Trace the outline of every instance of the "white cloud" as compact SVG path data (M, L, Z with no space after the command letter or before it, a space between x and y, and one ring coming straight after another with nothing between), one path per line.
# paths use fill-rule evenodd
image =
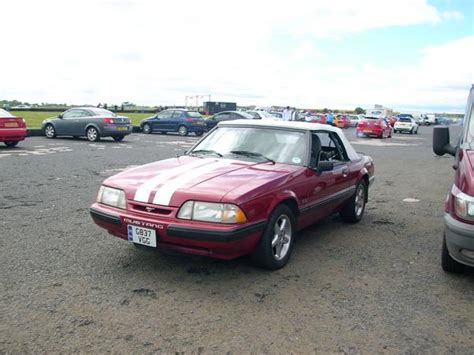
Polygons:
M442 18L448 20L462 20L464 19L464 15L461 12L457 11L446 11L441 13Z
M457 12L442 13L424 0L401 0L394 2L361 0L327 1L304 0L263 2L241 0L232 3L212 0L196 1L176 0L172 2L112 0L101 1L7 0L0 27L3 48L8 48L8 55L0 56L1 79L0 98L53 102L86 103L131 101L148 104L184 104L185 95L210 94L217 100L235 100L243 104L350 107L370 103L411 104L416 96L422 104L441 101L458 104L458 88L470 83L468 61L443 51L465 51L472 38L424 50L415 66L385 67L380 64L368 63L360 68L349 62L345 65L319 65L321 59L331 55L318 50L318 41L322 39L346 39L369 30L417 24L436 24L443 20L460 18ZM275 38L287 38L284 42L274 43Z

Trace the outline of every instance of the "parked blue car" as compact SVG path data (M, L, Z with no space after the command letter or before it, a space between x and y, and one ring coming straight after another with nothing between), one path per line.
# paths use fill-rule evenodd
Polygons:
M185 109L170 109L162 111L154 116L145 119L140 122L140 127L143 133L147 134L161 132L159 133L176 132L182 136L186 136L190 133L193 133L197 136L201 136L206 129L206 123L199 112L189 111Z

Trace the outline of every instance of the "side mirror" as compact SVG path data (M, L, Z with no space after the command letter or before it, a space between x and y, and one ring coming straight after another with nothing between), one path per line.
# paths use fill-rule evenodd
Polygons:
M334 163L330 161L320 161L317 165L316 169L315 169L318 174L319 172L319 174L325 171L332 171L334 168Z
M434 154L441 156L447 153L453 156L457 155L456 154L457 148L452 146L450 143L450 135L448 127L434 127L433 134L433 139L432 143Z
M63 117L63 114L59 114L58 117L60 119L64 118Z

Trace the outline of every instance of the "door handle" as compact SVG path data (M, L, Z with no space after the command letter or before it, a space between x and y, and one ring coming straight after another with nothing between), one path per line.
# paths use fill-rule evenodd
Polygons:
M342 175L343 177L347 177L349 174L349 170L346 168L345 167L342 171Z

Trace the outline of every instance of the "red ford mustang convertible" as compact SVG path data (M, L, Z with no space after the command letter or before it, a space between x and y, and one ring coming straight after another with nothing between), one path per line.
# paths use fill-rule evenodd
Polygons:
M91 206L90 212L94 222L117 237L152 248L171 249L186 253L229 259L249 254L256 265L270 269L282 268L290 258L297 231L331 214L339 212L343 220L352 223L360 221L363 215L370 185L374 178L374 165L370 157L356 153L340 129L326 125L300 122L237 120L220 123L183 156L160 161L127 170L105 180L99 191L96 203Z

